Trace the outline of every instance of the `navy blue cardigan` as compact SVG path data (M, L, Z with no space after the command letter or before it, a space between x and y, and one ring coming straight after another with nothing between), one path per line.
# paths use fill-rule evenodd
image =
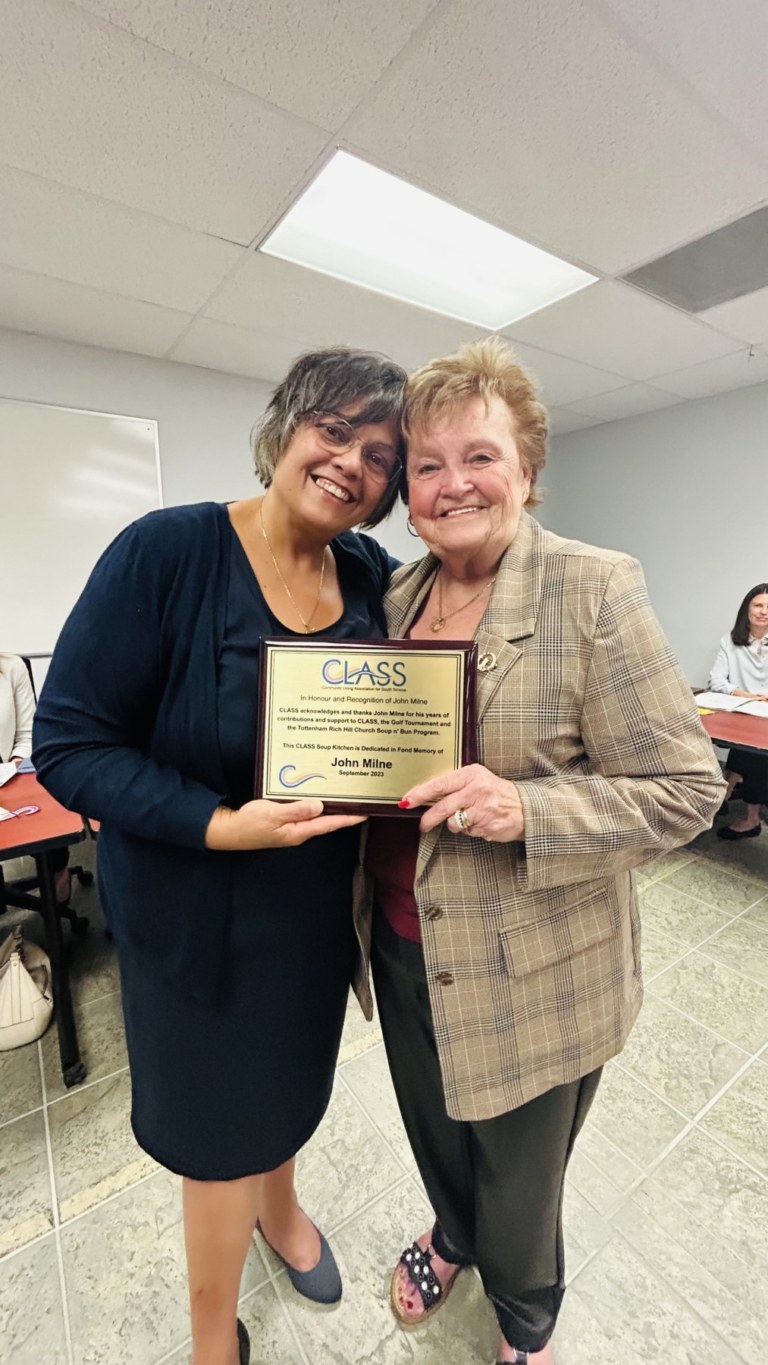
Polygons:
M228 512L219 504L208 503L153 512L127 528L102 555L59 638L35 715L33 759L40 782L65 806L99 819L99 882L105 910L116 938L143 952L161 975L198 999L215 996L225 940L236 854L205 850L204 835L212 813L225 797L226 786L217 732L217 661L224 631L231 544ZM332 546L343 575L346 566L370 585L371 618L387 633L381 602L393 561L372 538L345 532Z

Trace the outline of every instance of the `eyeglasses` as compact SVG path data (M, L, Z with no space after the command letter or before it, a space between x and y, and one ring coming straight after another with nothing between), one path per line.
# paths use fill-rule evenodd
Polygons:
M364 443L349 420L338 414L313 410L299 415L299 420L305 420L313 426L324 449L333 454L346 454L358 443L361 448L361 457L367 471L377 482L388 483L394 480L401 471L401 462L397 454L390 446Z

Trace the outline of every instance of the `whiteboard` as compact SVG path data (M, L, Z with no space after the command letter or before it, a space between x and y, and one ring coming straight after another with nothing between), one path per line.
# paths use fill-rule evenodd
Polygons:
M50 653L65 620L101 552L127 524L162 504L157 421L0 398L0 650L22 654Z

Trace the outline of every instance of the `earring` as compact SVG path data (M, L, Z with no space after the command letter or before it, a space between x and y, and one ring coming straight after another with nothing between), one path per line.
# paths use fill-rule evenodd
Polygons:
M418 531L416 530L410 515L409 515L407 519L407 529L409 534L416 538L420 538Z

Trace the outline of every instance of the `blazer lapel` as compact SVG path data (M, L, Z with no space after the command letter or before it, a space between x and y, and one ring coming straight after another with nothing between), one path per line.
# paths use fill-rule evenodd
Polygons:
M542 586L545 549L543 530L530 515L523 511L515 539L502 559L490 601L474 637L478 650L477 694L477 720L479 724L502 681L523 654L518 642L530 636L535 629ZM428 592L440 562L434 555L428 554L424 559L398 572L385 600L389 634L394 639L405 635ZM421 837L417 865L417 878L422 874L428 863L440 835L439 829Z

